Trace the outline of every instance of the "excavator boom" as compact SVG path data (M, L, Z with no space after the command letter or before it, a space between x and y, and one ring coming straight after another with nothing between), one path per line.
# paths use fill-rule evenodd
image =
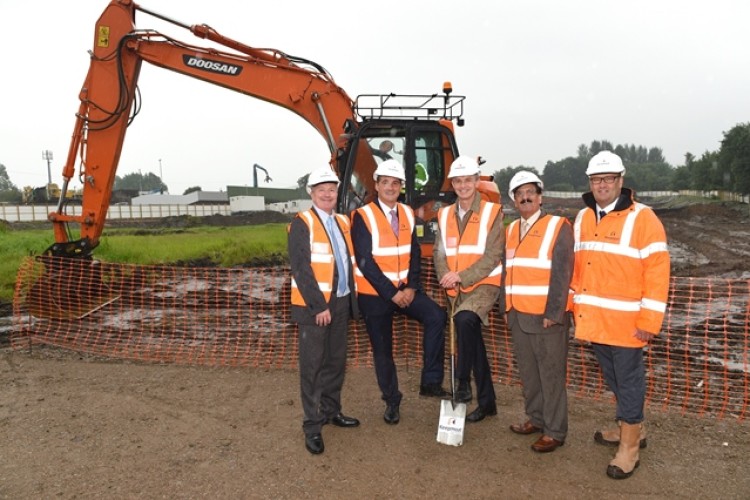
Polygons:
M135 24L135 12L140 9L153 14L129 0L112 0L97 22L90 67L79 96L80 102L70 148L63 171L63 191L75 174L76 164L80 161L79 177L83 185L82 214L75 216L64 213L62 196L55 212L48 215L53 224L56 244L47 252L68 256L86 255L97 245L103 228L127 128L137 111L136 90L141 64L145 62L285 107L310 123L323 137L332 153L343 145L340 138L345 120L353 118L352 100L319 65L297 58L291 58L276 50L255 49L220 35L205 24L187 28L197 36L224 45L233 52L183 43L152 30L137 30ZM67 225L72 222L80 224L80 240L71 243ZM164 16L156 15L161 19L185 26Z
M57 210L48 215L54 229L55 243L44 254L71 257L87 257L99 243L111 198L118 165L127 129L139 111L137 79L143 62L281 106L303 118L323 137L331 153L331 165L342 180L338 210L347 212L362 204L374 191L372 173L380 161L394 156L406 166L407 178L404 200L415 208L418 216L429 222L443 202L452 202L450 184L446 179L447 167L458 153L453 134L453 121L462 125L463 96L453 96L448 83L443 95L419 96L367 95L363 98L380 99L375 105L354 102L321 65L303 58L291 56L278 50L254 48L226 37L204 24L190 26L142 7L130 0L111 0L96 23L90 66L79 96L80 101L70 147L63 170L63 182ZM187 30L197 37L218 44L219 48L186 43L151 29L138 29L135 22L138 10ZM80 216L65 212L66 194L78 166L78 178L83 186ZM74 239L69 230L69 223L80 225L80 239ZM377 149L388 145L398 145L389 153Z

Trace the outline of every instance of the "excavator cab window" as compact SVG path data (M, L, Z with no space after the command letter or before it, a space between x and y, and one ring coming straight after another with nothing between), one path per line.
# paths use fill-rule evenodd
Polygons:
M351 142L349 151L342 156L347 165L339 165L339 171L343 174L339 209L348 213L374 200L376 195L372 176L379 163L393 158L404 165L406 179L400 200L413 208L418 221L417 234L422 242L431 243L434 239L434 229L437 211L441 206L454 202L455 196L445 178L448 167L457 154L452 134L446 129L433 123L412 121L402 122L393 121L386 125L382 123L366 122L360 130L357 138Z
M404 137L395 137L389 136L387 137L380 137L370 138L367 140L376 163L378 164L386 160L393 159L402 164L404 163L405 140Z
M407 147L406 130L402 127L375 127L365 132L361 131L359 140L353 141L352 148L346 157L350 159L343 171L343 193L340 193L340 204L348 213L374 200L376 195L374 184L373 173L379 164L387 160L396 160L406 167L406 159L411 155L407 153ZM402 191L401 201L405 201L406 195L406 182Z
M409 169L413 175L414 197L425 196L434 196L439 192L445 172L445 166L443 162L444 154L441 138L439 133L433 132L418 133L415 138L415 160L411 169Z

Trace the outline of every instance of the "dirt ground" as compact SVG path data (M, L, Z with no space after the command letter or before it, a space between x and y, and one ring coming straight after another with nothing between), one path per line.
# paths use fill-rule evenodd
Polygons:
M746 454L750 446L750 424L729 420L716 420L650 410L648 447L641 452L642 465L632 479L613 482L604 473L613 450L594 444L592 433L611 418L611 404L571 398L569 438L563 448L543 456L528 449L535 436L515 436L507 427L522 418L521 388L498 385L499 415L467 427L462 448L436 443L438 400L417 396L419 370L400 370L405 394L400 425L385 425L373 371L363 367L348 372L343 399L345 413L358 417L363 425L354 429L324 427L325 453L313 457L304 449L296 372L288 370L211 369L104 361L49 349L36 349L31 352L0 350L0 498L456 498L749 498L750 472Z
M436 444L438 400L418 397L419 370L399 370L404 395L401 424L389 427L382 420L383 409L372 369L360 368L348 371L343 398L345 413L359 418L363 424L357 429L324 428L325 454L313 457L304 448L296 371L278 370L201 368L112 361L49 348L12 352L7 345L8 317L0 319L0 498L457 498L750 498L750 422L685 415L653 408L648 410L648 447L641 452L642 465L632 478L615 482L604 475L613 450L595 444L592 432L611 422L612 402L570 398L570 432L565 447L543 456L528 449L535 438L513 435L507 426L524 418L520 387L497 384L499 415L467 427L462 448ZM672 246L675 275L750 277L750 220L746 207L716 206L659 208Z

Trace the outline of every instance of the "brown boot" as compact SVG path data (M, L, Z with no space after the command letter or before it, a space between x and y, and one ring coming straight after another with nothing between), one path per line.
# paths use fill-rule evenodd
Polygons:
M614 479L624 479L630 477L639 465L639 441L642 423L634 424L621 423L620 430L620 443L614 459L610 463L606 472L608 476Z
M620 421L617 421L618 427L615 429L609 429L595 432L594 437L595 442L602 445L612 447L618 447L620 440ZM639 444L639 448L643 449L647 447L647 442L645 426L644 424L641 429Z

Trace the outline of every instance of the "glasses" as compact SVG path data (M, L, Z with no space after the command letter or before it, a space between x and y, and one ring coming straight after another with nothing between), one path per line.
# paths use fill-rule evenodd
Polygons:
M622 176L618 175L616 176L612 175L614 176L597 177L593 177L589 178L590 183L594 185L597 185L603 182L606 184L612 184L618 179Z

